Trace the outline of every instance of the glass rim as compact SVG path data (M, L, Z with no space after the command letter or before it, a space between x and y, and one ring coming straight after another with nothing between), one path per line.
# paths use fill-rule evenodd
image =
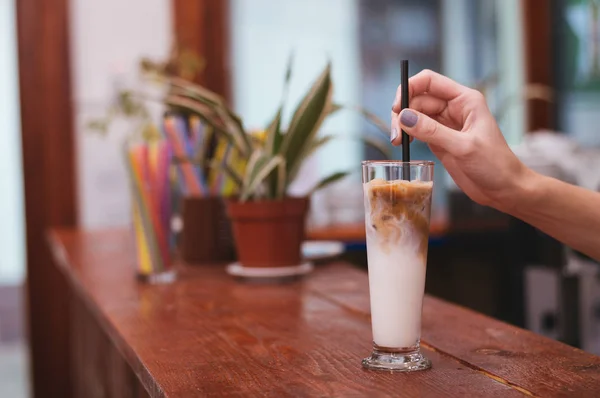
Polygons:
M412 160L407 162L400 160L365 160L361 162L362 166L376 165L381 166L401 166L405 165L414 166L431 166L435 165L435 161L419 160Z

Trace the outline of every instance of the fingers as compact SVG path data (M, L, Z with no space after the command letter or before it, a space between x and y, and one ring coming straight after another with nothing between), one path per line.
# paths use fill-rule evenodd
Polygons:
M437 98L425 94L416 97L411 101L410 108L430 116L440 115L446 108L447 102ZM391 114L391 133L390 138L392 143L396 142L395 137L401 130L399 118L399 114L392 111ZM411 135L410 139L411 143L413 139Z
M411 100L410 104L410 108L425 114L429 116L433 116L441 114L446 108L448 104L447 102L439 98L426 94L416 96Z
M463 94L468 94L472 89L459 84L447 77L430 70L424 70L409 79L409 97L412 101L412 98L423 94L427 94L431 96L447 102L452 100ZM396 93L396 97L392 108L395 113L400 113L401 107L401 86L399 86Z
M471 149L471 139L470 135L459 132L439 123L423 113L410 109L405 109L399 116L399 126L411 136L425 142L439 147L452 154L459 156L468 153ZM391 142L395 145L400 145L401 139L399 136Z
M399 114L396 113L392 111L391 116L390 142L394 145L399 146L397 145L401 145L401 138L399 138L401 135L401 129L399 119ZM411 142L415 139L411 136L408 141Z

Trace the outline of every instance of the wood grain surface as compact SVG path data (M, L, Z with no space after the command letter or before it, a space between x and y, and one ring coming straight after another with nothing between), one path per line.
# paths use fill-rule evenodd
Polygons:
M151 397L226 396L388 396L411 397L417 396L448 397L497 396L591 397L600 395L600 358L569 347L431 297L426 297L423 324L424 353L434 362L430 371L408 374L368 371L361 368L360 360L370 352L370 330L367 274L342 263L320 266L304 280L282 285L262 285L239 282L228 276L221 267L191 267L179 269L179 279L172 285L152 286L136 283L133 272L133 246L128 231L82 232L75 230L62 230L51 233L51 245L57 262L68 277L76 294L126 361Z

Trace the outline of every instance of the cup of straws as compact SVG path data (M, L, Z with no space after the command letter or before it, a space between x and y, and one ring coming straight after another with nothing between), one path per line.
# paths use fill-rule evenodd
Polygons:
M195 116L190 116L167 114L164 119L163 131L172 148L177 181L178 190L181 195L181 218L183 226L180 242L181 257L184 262L192 265L224 262L235 260L235 249L229 220L226 215L223 199L236 194L237 185L220 170L210 165L227 163L231 167L238 170L243 170L242 158L227 140L213 133L212 129L208 128Z
M164 139L156 139L151 141L136 143L128 143L125 148L125 159L131 187L132 207L132 226L136 247L136 274L139 280L150 283L170 283L176 278L173 266L173 250L175 243L171 227L172 201L171 181L169 172L172 158L171 143Z

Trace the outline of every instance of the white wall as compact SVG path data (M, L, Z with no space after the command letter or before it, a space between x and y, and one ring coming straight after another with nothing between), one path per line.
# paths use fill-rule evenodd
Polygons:
M79 206L81 225L88 228L99 228L129 224L129 196L127 182L119 145L127 130L127 125L117 124L106 139L85 130L85 125L91 118L103 115L118 85L134 83L137 72L137 65L140 57L145 56L162 59L168 54L172 40L171 17L171 0L71 0L71 48L78 162Z
M0 254L0 284L17 284L23 282L25 271L24 220L23 211L22 170L20 131L20 110L19 106L16 37L15 0L0 0L0 173Z

